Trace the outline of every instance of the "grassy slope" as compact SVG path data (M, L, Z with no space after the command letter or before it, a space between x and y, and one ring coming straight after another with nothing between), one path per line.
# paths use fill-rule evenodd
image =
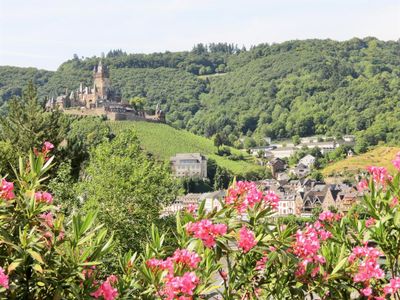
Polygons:
M400 151L400 148L396 147L378 147L370 151L363 154L352 157L346 159L332 164L323 169L322 173L326 176L333 174L339 174L344 171L352 173L357 173L362 170L369 166L382 166L388 168L390 172L394 173L394 168L391 162L394 158L396 154Z
M191 133L187 131L174 129L174 128L164 124L146 122L142 121L123 121L121 122L109 122L110 125L116 133L120 130L130 127L134 127L136 130L142 145L144 149L164 160L169 160L169 158L177 153L190 152L199 152L217 161L218 165L222 166L231 171L236 175L244 174L250 171L259 170L261 167L254 165L250 156L233 148L231 152L237 154L241 153L245 155L246 161L233 161L226 158L215 155L217 149L209 139Z

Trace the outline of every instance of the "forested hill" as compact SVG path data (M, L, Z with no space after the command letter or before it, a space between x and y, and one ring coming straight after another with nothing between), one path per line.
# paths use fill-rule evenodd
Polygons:
M127 54L119 50L108 52L103 62L109 66L112 83L121 93L124 99L139 95L147 97L149 109L159 102L167 113L167 121L174 126L208 136L221 132L226 144L238 145L244 139L247 145L262 143L262 137L282 138L297 135L304 136L316 134L338 135L356 132L359 136L357 147L361 151L368 145L384 142L400 142L400 42L384 42L373 38L355 39L347 41L317 40L293 41L272 45L262 44L247 50L227 44L196 45L191 51L148 54ZM41 71L29 68L0 67L0 96L3 101L20 92L21 84L30 77L40 86L39 92L42 96L56 94L68 89L76 89L81 81L90 85L92 68L100 59L96 57L82 59L76 56L62 64L56 72Z

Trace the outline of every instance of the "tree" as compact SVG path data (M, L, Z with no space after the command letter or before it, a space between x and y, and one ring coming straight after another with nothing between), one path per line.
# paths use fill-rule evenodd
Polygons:
M90 161L82 181L78 187L78 191L85 199L84 210L89 211L98 208L100 221L105 223L106 227L114 230L119 250L126 250L130 249L137 250L142 247L149 225L153 222L157 222L162 207L172 202L176 197L178 190L178 183L170 174L168 165L149 158L141 149L137 136L133 130L128 130L120 133L110 142L103 142L90 151Z
M67 127L67 119L57 110L50 112L46 112L39 102L37 94L37 89L34 84L30 82L24 92L22 97L15 97L9 101L7 115L0 118L0 134L1 140L5 141L13 145L14 151L18 154L22 154L26 153L31 149L35 147L40 147L44 140L50 141L57 146L64 138Z
M145 97L135 96L129 100L129 104L133 106L133 108L137 111L141 111L143 110L145 105L146 105L147 101Z
M215 190L226 189L229 185L231 181L232 177L226 169L218 166L216 170L214 181L214 188Z
M220 145L221 147L224 143L224 140L222 134L220 133L216 133L214 137L214 147L215 145L218 149L219 151Z
M292 141L294 145L299 145L300 143L300 137L299 135L295 135L292 137Z

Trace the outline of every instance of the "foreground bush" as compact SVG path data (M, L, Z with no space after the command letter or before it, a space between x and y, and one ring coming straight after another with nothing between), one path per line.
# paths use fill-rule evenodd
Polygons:
M52 199L42 184L44 175L51 166L52 158L47 159L49 148L45 147L41 153L31 155L27 165L21 161L15 186L3 178L0 189L1 205L0 284L2 293L9 298L54 299L76 298L129 299L207 299L218 295L224 299L301 299L318 296L323 299L349 299L353 297L368 299L400 299L400 207L398 198L400 194L400 172L392 177L385 168L373 167L368 168L369 175L359 182L359 191L365 195L357 206L362 213L345 216L327 211L321 213L315 222L306 224L300 228L295 225L285 225L273 216L280 199L273 193L259 191L253 182L234 182L221 202L222 209L206 212L203 204L176 215L176 250L164 245L165 235L159 233L154 225L151 230L151 240L145 247L145 252L138 254L129 252L119 258L120 272L114 275L103 274L102 257L111 247L111 240L106 238L107 233L99 227L93 228L94 214L90 213L86 218L74 216L71 222L66 222L51 203ZM400 156L393 161L396 168L400 171Z

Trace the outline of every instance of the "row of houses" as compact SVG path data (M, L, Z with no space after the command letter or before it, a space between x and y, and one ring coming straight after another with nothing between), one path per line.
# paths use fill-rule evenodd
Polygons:
M306 217L311 216L314 209L318 207L325 211L333 207L340 212L345 213L349 211L353 205L357 203L362 195L358 192L356 187L344 184L328 184L311 179L289 180L280 181L275 179L269 179L256 182L258 187L265 191L269 190L274 192L279 196L280 200L279 205L277 209L276 216L286 216L293 215ZM197 206L203 201L205 201L205 211L219 210L221 207L221 202L226 195L226 191L223 190L214 192L199 194L193 193L178 197L173 204L163 209L162 216L170 215L182 210L188 210L190 207Z
M310 149L317 148L321 151L322 154L325 154L335 150L337 148L342 145L348 145L353 146L355 141L355 137L351 135L345 135L341 141L331 140L319 141L315 138L302 138L301 143L297 145L291 144L272 144L268 146L264 146L254 147L249 149L250 153L254 156L258 156L261 154L265 159L278 158L282 159L284 158L288 158L294 154L297 151L305 146Z

